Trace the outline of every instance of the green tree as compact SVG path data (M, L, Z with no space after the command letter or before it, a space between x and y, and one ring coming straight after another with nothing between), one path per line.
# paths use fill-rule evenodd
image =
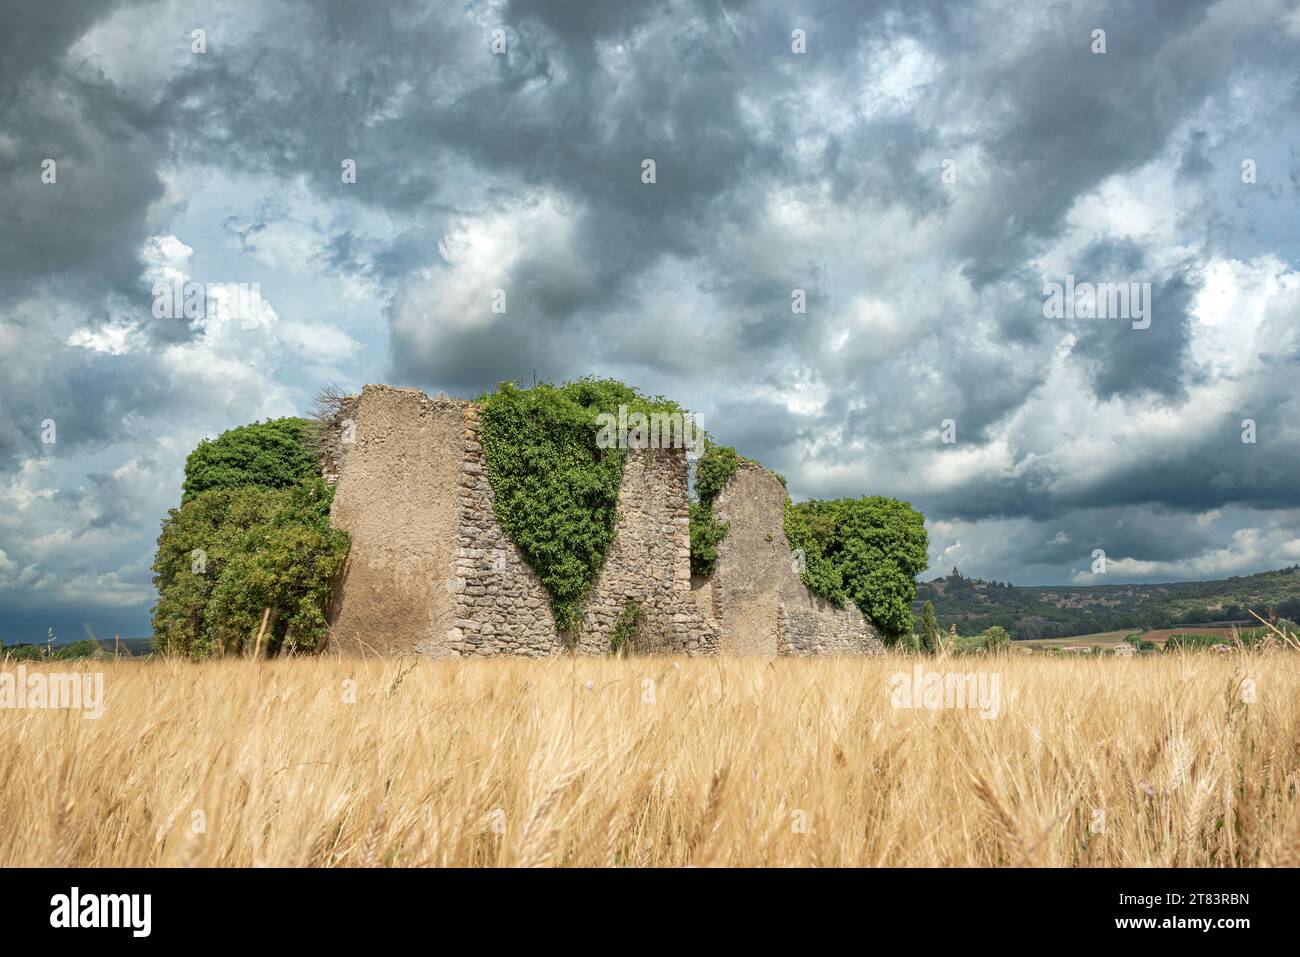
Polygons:
M214 440L203 440L186 459L182 503L207 490L240 488L248 486L282 489L298 485L303 479L319 475L319 462L309 446L312 438L313 423L301 418L282 418L230 429Z
M317 476L285 489L257 487L215 488L192 495L164 519L154 566L154 582L160 595L153 614L154 643L161 652L200 658L238 652L255 639L269 609L264 643L269 652L315 650L328 634L325 616L332 578L341 570L349 548L348 533L330 527L329 506L334 491Z
M928 653L938 652L942 637L942 633L932 602L927 600L924 604L922 612L921 633L921 648Z
M928 543L923 516L903 501L877 496L856 499L810 500L791 507L797 521L787 523L787 535L793 547L797 538L805 550L805 582L815 592L834 602L847 595L881 630L891 643L913 632L912 603L916 596L916 576L928 566L927 549ZM834 577L822 566L822 558L832 566L842 582L842 594L834 586Z
M1000 654L1009 650L1012 639L1010 633L1000 626L992 626L980 634L977 639L980 646L989 654Z

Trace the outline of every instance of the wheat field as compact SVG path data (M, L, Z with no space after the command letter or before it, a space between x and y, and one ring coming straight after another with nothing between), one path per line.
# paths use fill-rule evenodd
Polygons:
M92 662L82 667L104 673L106 711L97 721L69 711L0 710L0 865L5 866L916 866L1259 866L1300 864L1300 681L1293 654L1235 654L1068 661L1039 657L852 660L596 659L365 662L327 657L267 662ZM898 709L890 677L922 669L996 675L1001 699L996 718L968 709Z

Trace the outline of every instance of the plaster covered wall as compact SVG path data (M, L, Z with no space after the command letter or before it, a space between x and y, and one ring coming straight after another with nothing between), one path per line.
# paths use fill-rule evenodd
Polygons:
M432 399L418 390L367 385L359 400L349 406L355 429L352 443L337 440L337 479L331 513L333 524L351 533L352 547L336 590L330 617L332 639L344 652L361 654L444 656L452 653L448 636L456 618L456 601L451 588L456 557L456 491L465 404L456 400Z
M717 611L722 633L720 651L739 655L790 656L841 654L883 654L883 643L878 632L850 601L840 609L813 594L801 581L783 527L786 487L775 474L753 462L741 459L734 474L712 503L716 517L730 524L727 536L718 546L718 560L711 584L711 600Z

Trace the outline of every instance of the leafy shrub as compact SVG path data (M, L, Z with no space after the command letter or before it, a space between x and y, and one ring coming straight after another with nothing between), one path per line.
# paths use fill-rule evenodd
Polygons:
M33 661L45 659L46 647L38 644L21 644L3 648L3 653L0 657L13 661Z
M944 637L943 642L948 651L960 655L997 655L1007 653L1011 648L1012 636L1008 631L1000 626L993 626L976 635ZM1054 653L1056 649L1043 649L1048 653Z
M942 634L932 602L926 601L923 607L920 636L920 649L933 654L938 651L942 640Z
M1204 650L1227 641L1223 636L1210 633L1176 633L1167 638L1165 644L1165 650Z
M629 386L613 380L584 379L558 386L543 383L527 391L507 382L480 398L481 432L488 475L494 494L494 513L503 530L519 548L550 593L557 627L570 632L580 623L581 607L601 566L613 536L619 487L627 454L625 449L597 447L597 414L617 414L619 405L628 405L629 413L684 412L679 406L660 397L645 397Z
M1164 645L1164 651L1193 651L1212 650L1215 646L1224 645L1235 647L1238 641L1247 648L1252 648L1261 643L1269 644L1272 639L1272 632L1266 628L1257 628L1237 632L1235 638L1230 635L1219 635L1211 633L1179 633L1169 636Z
M313 443L311 422L300 418L281 418L234 428L223 433L215 440L203 440L186 460L182 502L205 491L253 486L281 489L295 486L306 478L319 475L319 462L309 446Z
M810 590L839 605L848 596L881 630L892 643L913 632L911 605L916 595L916 576L928 566L927 539L923 517L907 503L878 496L857 499L811 500L787 508L786 532L792 548L804 548L805 570L801 577Z
M265 610L271 609L264 640L269 651L314 650L328 634L325 616L331 581L343 566L349 547L349 535L329 525L329 506L334 491L317 476L290 488L280 489L251 485L240 488L213 488L192 495L164 519L153 569L159 599L152 616L156 647L162 652L200 658L241 651L259 632Z
M989 654L997 654L1005 652L1010 648L1012 638L1009 632L1000 626L992 626L980 634L977 639L981 647Z
M797 508L787 497L784 510L783 528L793 553L802 557L801 581L813 592L838 607L842 607L846 596L843 579L840 569L825 553L823 541L829 544L831 538L825 534L828 526L809 514L809 510ZM814 533L814 527L823 533L823 538Z
M52 653L47 657L48 645L39 643L18 645L4 648L0 655L0 659L7 658L12 661L30 661L73 660L97 656L102 652L96 640L84 639L72 643L53 646Z
M632 600L627 600L610 633L611 655L624 655L636 650L636 640L639 632L645 621L645 615L640 605Z

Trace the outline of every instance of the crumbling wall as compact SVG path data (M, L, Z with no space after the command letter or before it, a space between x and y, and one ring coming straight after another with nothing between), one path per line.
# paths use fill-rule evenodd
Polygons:
M331 520L351 534L352 546L330 613L333 640L346 653L433 656L552 655L569 652L569 638L556 631L549 592L496 520L476 403L379 385L367 385L360 396L345 398L321 446L322 470L337 481ZM715 514L730 525L711 579L691 579L689 555L688 472L684 449L630 450L621 481L613 539L584 608L575 650L591 654L608 654L613 630L628 603L636 603L645 617L634 638L634 650L707 655L720 653L768 655L870 654L881 650L880 637L852 604L840 610L811 594L798 578L783 530L785 487L772 473L746 460L714 501Z
M456 512L457 516L456 589L458 611L450 639L452 648L460 655L513 654L545 658L564 649L556 628L547 589L496 520L493 510L494 495L489 479L482 445L477 405L466 402L462 421L463 441L458 459Z
M637 651L683 652L689 655L717 653L717 625L706 621L691 595L689 522L688 501L689 481L685 449L630 450L620 486L614 536L583 613L581 648L599 654L609 650L612 629L629 601L639 606L646 617L636 638Z
M331 636L341 651L357 654L444 656L453 653L448 636L457 616L453 589L456 554L456 494L465 402L431 398L417 390L368 384L351 409L356 428L350 443L341 432L337 439L339 469L331 512L333 524L350 532L352 543L331 610Z
M801 581L783 528L786 487L774 474L755 463L741 459L734 474L712 503L716 518L729 524L728 534L718 546L718 560L712 580L712 599L721 627L720 650L726 654L753 655L882 654L884 645L878 632L850 601L840 609L813 594Z
M327 483L336 484L343 468L348 450L355 442L356 419L361 399L359 395L341 397L331 420L323 424L317 442L316 451L320 461L322 476Z
M800 583L802 595L792 589L782 597L778 627L778 654L784 656L867 655L882 654L884 650L882 638L856 606L847 601L841 609L815 595Z
M356 437L335 459L341 464L332 520L352 534L353 550L339 590L334 629L340 647L351 652L369 647L388 654L548 656L569 651L568 637L557 633L548 590L495 519L492 489L482 447L478 408L473 402L428 397L417 390L368 385L355 404ZM577 651L601 655L611 650L611 632L628 602L636 602L645 616L636 638L637 649L693 654L715 654L719 632L691 600L687 465L683 449L631 450L621 483L614 535L582 615ZM382 640L367 634L382 629Z
M728 533L717 548L718 556L713 577L714 603L719 612L722 635L720 650L728 654L776 656L779 650L778 626L781 594L791 573L791 553L781 527L786 490L770 472L742 459L734 475L713 500L714 516L729 525Z

